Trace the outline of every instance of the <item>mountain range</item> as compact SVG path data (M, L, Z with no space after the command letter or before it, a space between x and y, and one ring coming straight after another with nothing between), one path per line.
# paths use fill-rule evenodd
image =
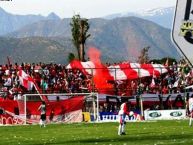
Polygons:
M61 20L61 18L53 12L51 13L46 17L45 17L41 15L18 15L9 13L0 7L0 19L1 17L0 26L0 36L7 35L5 34L10 33L18 30L25 26L33 23L42 21L47 20ZM120 17L124 17L133 16L141 18L152 21L166 28L167 28L171 29L174 12L175 7L171 7L167 8L159 8L155 9L147 10L136 12L127 12L114 14L103 17L105 19L112 19Z
M131 16L117 17L119 16L113 18L111 15L111 18L101 18L89 19L90 28L89 32L91 35L88 40L86 44L86 49L93 46L97 48L101 51L102 55L102 61L107 62L115 62L128 60L132 61L136 61L142 48L150 46L149 55L151 59L157 58L168 57L173 57L178 59L180 56L173 44L172 44L170 36L170 29L165 28L151 21L136 17ZM5 32L0 30L0 33L3 34L0 40L0 62L6 62L6 57L9 56L13 62L39 62L41 61L47 63L53 62L56 63L67 63L67 57L70 52L77 52L72 43L71 30L70 23L71 19L69 18L60 19L56 14L53 13L46 17L33 15L23 16L13 15L9 14L11 18L16 18L9 21L13 24L13 21L18 21L19 26L11 27L9 31ZM20 20L24 19L23 17L29 18L29 16L33 17L30 21L23 23L19 23ZM0 17L2 14L0 9L0 11ZM7 12L3 11L4 15ZM3 23L7 21L1 21Z
M148 20L149 20L158 24L166 28L167 28L171 29L173 24L173 19L175 11L175 7L170 7L166 8L158 8L154 9L146 10L135 12L127 12L114 14L103 17L107 19L112 19L120 17L124 17L133 16L141 18Z
M0 8L0 35L4 35L11 32L15 31L21 28L26 25L31 24L35 22L41 21L44 20L58 20L61 18L54 13L51 13L46 17L39 15L17 15L6 12L4 9Z

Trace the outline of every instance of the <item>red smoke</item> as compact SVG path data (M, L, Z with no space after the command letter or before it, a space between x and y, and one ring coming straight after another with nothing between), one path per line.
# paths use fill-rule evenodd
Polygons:
M107 68L107 67L104 66L101 62L100 58L101 54L99 50L97 48L91 47L90 49L89 47L88 53L87 53L90 59L90 61L92 61L95 65L96 70L94 75L93 78L95 86L98 90L99 93L108 93L108 95L111 91L112 93L113 88L113 84L108 83L109 80L113 80L113 79L112 75L111 77Z
M131 56L132 58L131 59L132 61L136 61L139 56L140 53L139 52L137 49L129 49L130 58Z

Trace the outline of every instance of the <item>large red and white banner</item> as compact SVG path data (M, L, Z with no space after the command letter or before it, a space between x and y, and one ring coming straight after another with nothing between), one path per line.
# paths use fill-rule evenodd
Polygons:
M115 80L119 80L136 79L145 77L150 76L158 76L164 73L168 72L168 71L165 66L164 66L160 64L144 64L134 63L124 62L126 63L116 64L118 65L113 65L106 67L108 70L108 72L111 77L108 78ZM96 71L99 69L104 69L102 68L97 68L95 65L92 61L82 62L76 60L74 61L73 61L65 68L70 69L76 68L74 69L79 69L85 74L95 75Z

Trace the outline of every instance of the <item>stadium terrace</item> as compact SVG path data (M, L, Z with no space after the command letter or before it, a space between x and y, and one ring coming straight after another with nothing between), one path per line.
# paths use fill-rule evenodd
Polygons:
M143 64L135 64L135 68L131 66L134 65L126 62L111 65L107 64L102 68L97 68L87 62L87 64L77 63L67 65L55 64L46 64L42 63L34 64L27 63L8 65L0 65L0 84L1 88L0 97L0 108L1 117L6 118L11 117L11 121L1 119L1 125L10 122L22 122L22 117L18 118L19 115L24 115L26 119L28 119L27 123L36 123L39 118L39 113L37 110L41 100L46 100L49 105L48 109L47 118L50 122L54 122L57 120L67 122L68 120L72 121L94 121L95 116L90 115L97 110L95 110L92 103L87 100L87 104L86 104L83 96L87 93L98 93L98 111L100 115L99 119L105 116L105 120L108 120L108 115L112 116L117 114L117 112L122 101L126 99L131 102L131 109L135 114L134 118L140 118L136 115L141 115L140 97L143 97L143 110L153 110L176 109L185 109L186 96L184 94L188 92L190 97L192 93L193 77L193 73L189 66L182 62L168 66L164 66L156 68L151 64L141 65ZM26 99L26 107L24 107L24 100L23 96L26 94L37 94ZM82 95L74 95L66 97L64 94L79 94L77 93L82 93ZM75 114L80 114L77 119L72 119ZM39 94L53 94L49 96ZM62 94L64 95L55 95L54 94ZM99 71L101 75L97 75ZM36 121L32 121L35 117Z

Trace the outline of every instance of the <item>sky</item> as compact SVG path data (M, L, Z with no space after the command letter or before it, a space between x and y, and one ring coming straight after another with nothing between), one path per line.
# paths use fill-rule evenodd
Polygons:
M54 12L62 18L72 17L75 14L79 14L84 17L89 18L101 17L112 14L118 13L131 12L135 12L144 10L157 8L164 7L174 7L176 4L176 0L11 0L7 1L3 0L0 0L0 7L4 9L8 12L15 14L19 14L23 15L30 14L40 14L46 16L50 13Z

